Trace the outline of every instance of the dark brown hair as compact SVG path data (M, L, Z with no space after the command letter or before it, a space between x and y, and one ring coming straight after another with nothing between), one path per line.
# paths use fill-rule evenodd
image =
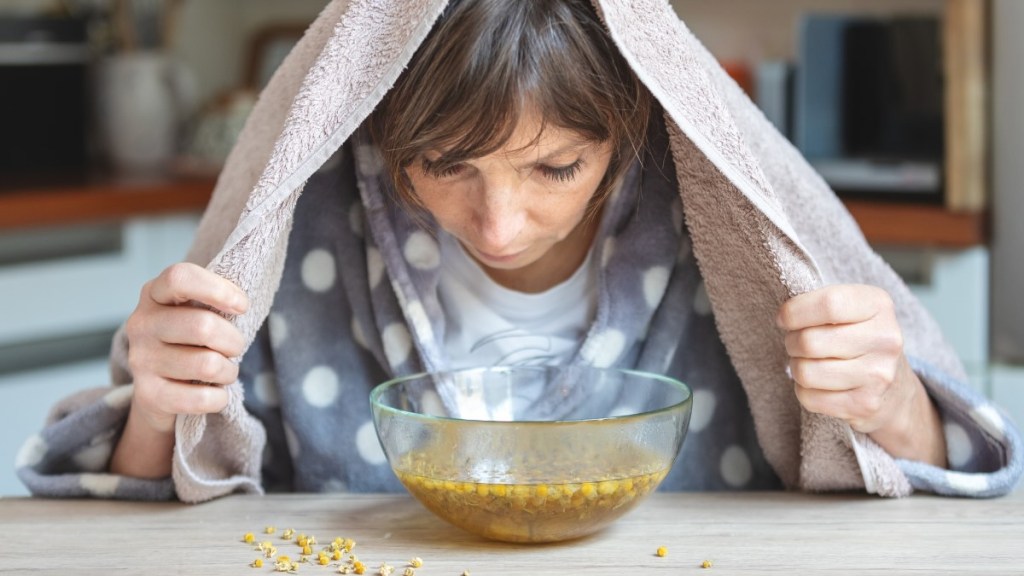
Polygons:
M643 146L652 98L615 47L588 0L453 0L393 87L372 115L369 128L402 200L418 205L404 169L428 150L444 150L438 169L493 153L509 140L525 110L538 112L544 125L555 125L595 142L611 142L613 149L610 166L594 196L592 207L600 204Z

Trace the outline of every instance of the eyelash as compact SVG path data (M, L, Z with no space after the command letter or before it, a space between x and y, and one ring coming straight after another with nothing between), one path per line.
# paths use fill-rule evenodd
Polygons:
M556 182L567 182L575 179L579 172L583 163L583 159L579 159L570 165L559 167L554 167L542 165L537 167L544 176ZM442 166L439 162L433 162L424 158L422 161L422 170L432 177L439 179L447 178L457 175L464 168L463 164L457 163L446 166Z

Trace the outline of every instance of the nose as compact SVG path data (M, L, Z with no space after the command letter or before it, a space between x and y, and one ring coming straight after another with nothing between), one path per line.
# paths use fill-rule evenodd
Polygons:
M523 195L518 193L518 186L513 182L487 182L481 194L477 214L477 226L480 235L478 249L494 255L501 255L511 247L523 229L526 221L526 208L523 204Z

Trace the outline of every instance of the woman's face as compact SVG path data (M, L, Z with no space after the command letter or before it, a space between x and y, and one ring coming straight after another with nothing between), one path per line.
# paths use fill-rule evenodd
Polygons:
M524 116L506 145L490 155L466 161L440 171L431 163L439 158L444 150L428 151L406 168L414 193L443 229L458 239L467 251L486 269L509 271L521 269L552 258L561 258L569 243L563 243L583 220L590 200L608 170L612 149L608 143L584 141L577 134L548 125L534 144L540 126L538 117Z

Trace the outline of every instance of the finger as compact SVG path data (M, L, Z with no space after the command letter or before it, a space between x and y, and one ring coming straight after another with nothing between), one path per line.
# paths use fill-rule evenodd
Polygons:
M815 326L789 332L783 337L788 356L799 358L822 359L826 358L845 359L854 359L870 353L881 353L885 352L897 354L901 351L903 343L900 330L890 327L885 327L873 319L868 321L849 324Z
M837 359L813 359L791 358L789 364L790 375L797 385L802 388L835 391L853 390L860 388L870 391L883 391L894 384L898 376L900 363L897 359L889 360L879 357L869 356L853 360Z
M229 385L237 379L239 366L220 353L209 349L200 347L168 345L159 354L154 355L151 370L156 374L165 379L187 382L194 381L219 385Z
M244 338L239 330L229 321L215 312L201 308L179 306L175 307L160 306L144 320L151 326L150 331L161 343L204 347L215 351L229 358L241 355L244 350Z
M158 304L167 305L175 305L196 301L226 313L243 314L248 308L248 299L244 292L233 283L199 266L189 263L177 263L165 269L155 281L151 283L150 298Z
M815 326L863 322L872 318L887 305L891 308L891 299L885 291L876 287L864 285L835 285L798 295L785 302L780 308L776 320L779 327L789 331Z
M227 406L228 400L227 390L219 386L164 380L159 387L159 400L163 410L175 414L206 414L219 412Z
M847 391L838 391L804 388L796 385L794 392L800 404L810 412L834 417L849 421L851 415L851 407L853 403L852 394Z
M886 397L882 395L873 395L864 393L860 390L848 391L834 391L796 387L795 393L801 405L810 412L834 417L844 420L855 430L866 433L870 433L877 428L881 417L885 412Z

